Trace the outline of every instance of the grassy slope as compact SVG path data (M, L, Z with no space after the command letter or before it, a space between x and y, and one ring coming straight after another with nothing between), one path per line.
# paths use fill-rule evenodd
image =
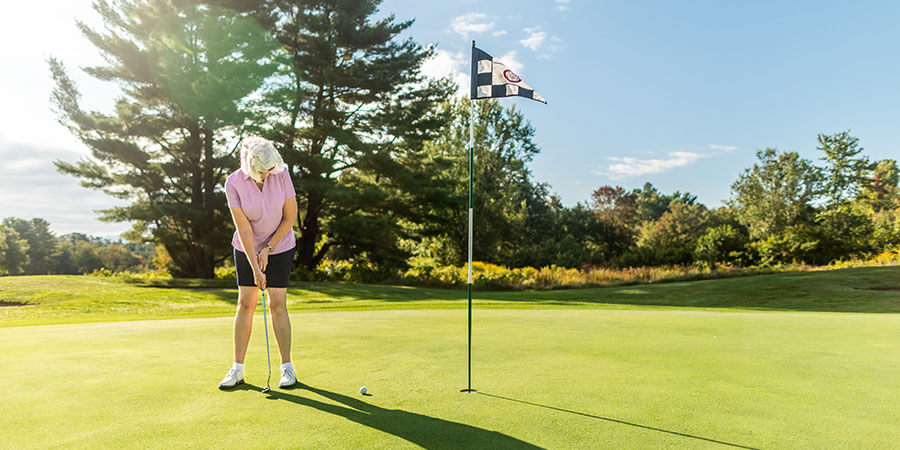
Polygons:
M479 307L502 307L597 306L624 305L679 307L879 313L900 313L900 267L875 267L818 272L787 273L713 280L554 291L481 292L475 287L475 298ZM211 280L173 280L161 282L156 286L113 279L73 276L34 276L30 277L0 277L0 302L26 303L26 307L0 308L0 327L37 324L233 315L237 292L230 282ZM459 308L465 305L465 291L394 286L321 283L303 283L289 291L289 307L292 311L332 309L349 310L391 308L417 309L428 308ZM882 291L877 288L896 288Z

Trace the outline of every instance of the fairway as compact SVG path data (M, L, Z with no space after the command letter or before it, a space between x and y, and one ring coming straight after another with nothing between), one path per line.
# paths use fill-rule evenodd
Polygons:
M278 448L395 447L457 448L461 447L636 448L656 447L711 448L717 447L884 448L900 443L900 350L900 315L877 314L641 308L550 308L542 309L487 309L474 312L473 386L480 394L460 394L466 386L466 311L458 309L292 312L294 359L302 387L264 394L266 367L261 313L257 314L247 362L245 387L221 393L216 386L231 362L231 317L10 327L0 329L0 379L3 383L4 426L0 430L0 447L229 447ZM372 395L358 394L364 384Z

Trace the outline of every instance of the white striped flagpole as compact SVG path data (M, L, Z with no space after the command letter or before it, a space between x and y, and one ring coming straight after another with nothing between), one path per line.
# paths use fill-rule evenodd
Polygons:
M468 304L468 388L461 391L469 393L475 392L471 386L471 372L472 310L472 274L473 270L472 266L473 254L473 183L474 161L474 122L476 115L474 95L470 100L470 104L471 108L470 112L469 155L469 178L468 201L468 275L467 282ZM476 71L474 67L474 58L475 42L473 39L472 44L473 66L471 76L475 77ZM474 86L474 78L472 82Z

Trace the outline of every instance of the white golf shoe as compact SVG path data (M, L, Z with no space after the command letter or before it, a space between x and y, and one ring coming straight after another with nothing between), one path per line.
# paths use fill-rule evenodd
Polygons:
M244 383L243 373L236 368L232 367L224 378L219 385L219 389L225 390L233 388L236 386Z
M296 375L291 367L286 367L281 369L281 377L279 385L280 388L288 388L294 386L297 382Z

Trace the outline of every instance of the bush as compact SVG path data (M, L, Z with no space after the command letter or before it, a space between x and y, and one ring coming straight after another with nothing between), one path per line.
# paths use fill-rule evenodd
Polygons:
M744 254L744 247L748 240L747 236L731 225L726 224L708 228L706 231L698 240L694 252L694 260L716 270L717 263L738 264Z
M872 219L874 230L872 236L872 244L878 251L890 251L889 249L900 247L900 209L894 210L885 210L879 211L874 214Z
M215 277L216 279L231 280L236 280L236 268L233 265L217 267L214 270Z
M771 235L764 239L751 243L748 247L758 255L758 262L762 267L776 266L784 264L797 263L826 264L830 261L822 258L819 250L820 242L812 227L801 225L789 227L781 233Z
M517 289L549 289L595 287L665 281L674 281L700 279L753 274L761 272L756 269L741 269L725 266L715 273L705 268L689 266L652 267L646 266L623 269L593 268L578 269L561 267L553 265L538 269L533 267L511 268L476 261L473 265L473 284L478 289L498 290ZM450 288L464 288L467 283L467 267L441 266L414 267L403 273L398 281L411 285Z
M654 222L645 222L640 229L638 241L638 247L652 250L652 254L645 251L642 257L652 257L644 262L654 265L691 264L695 247L706 220L706 209L701 205L686 204L680 201L675 201L670 205L670 209Z
M102 267L84 275L88 276L121 278L127 281L150 280L169 279L173 278L169 272L160 270L152 271L137 272L128 270L122 271L114 271Z
M869 254L873 253L873 236L875 232L875 225L873 221L874 210L866 201L852 201L843 203L819 213L816 218L817 230L821 244L817 249L814 259L820 262L826 262L852 255Z

